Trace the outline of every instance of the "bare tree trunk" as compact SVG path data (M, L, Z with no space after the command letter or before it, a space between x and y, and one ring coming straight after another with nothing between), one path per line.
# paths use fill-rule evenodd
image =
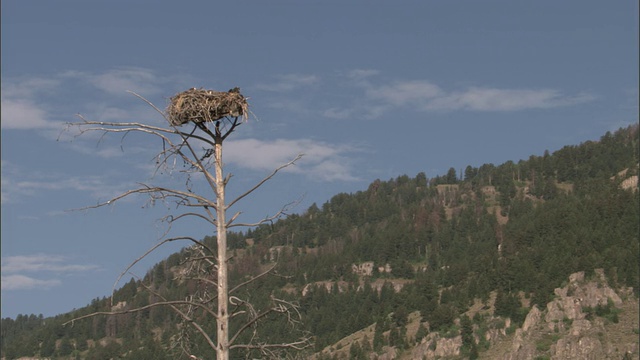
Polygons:
M222 139L217 135L215 145L215 170L217 205L217 253L218 259L217 263L218 267L217 272L218 296L217 329L217 339L218 343L217 360L229 360L229 329L228 296L229 292L228 281L227 237L226 218L225 189L225 183L223 175L222 150Z
M117 283L136 263L163 244L174 241L188 241L194 244L194 257L188 260L189 265L183 279L191 279L218 287L216 292L198 290L184 299L167 299L159 292L141 282L142 286L160 300L149 305L113 311L95 312L72 319L65 324L73 323L78 320L99 315L113 315L137 312L158 306L169 306L187 326L183 326L184 331L191 329L204 338L208 346L215 352L217 360L228 360L230 349L241 349L248 352L258 352L264 357L281 358L286 351L300 351L311 346L311 337L302 331L299 340L275 344L269 343L256 336L256 325L273 314L284 316L293 330L300 322L301 314L297 303L271 296L271 304L262 309L254 307L250 302L236 296L231 297L230 293L273 272L275 265L230 289L228 275L229 261L227 243L227 230L233 227L254 227L274 220L284 215L288 204L274 215L266 217L254 223L235 223L239 211L227 220L225 212L240 200L252 193L282 169L294 164L303 154L298 155L291 161L277 168L254 186L236 198L226 202L225 191L230 176L224 177L222 143L240 124L237 117L233 118L226 117L220 121L216 121L213 129L197 121L192 132L183 132L173 125L169 129L135 122L127 123L89 121L80 116L83 122L68 125L78 127L80 135L86 132L95 131L103 133L121 133L140 132L162 138L164 148L157 156L158 171L180 159L197 173L201 173L216 197L215 202L207 195L192 192L190 187L185 190L142 184L110 199L84 209L103 207L123 198L135 194L149 195L151 204L157 201L172 201L190 210L175 215L171 214L161 218L171 224L183 218L198 218L217 228L217 249L213 249L205 243L188 236L168 237L134 261L123 271L114 285L114 291ZM182 352L190 358L199 359L193 352L188 336L178 338ZM190 141L201 140L210 146L203 157L199 157ZM208 332L201 315L213 317L216 324L216 338ZM239 328L230 333L229 320L238 315L244 315L246 319L237 318ZM240 343L239 336L247 331L254 331L253 337L247 343ZM214 175L209 172L210 161L204 161L212 155L214 162ZM149 104L173 124L167 116L147 100L135 94ZM186 172L187 184L191 183L191 172ZM198 128L204 135L194 134ZM229 309L230 302L233 306L230 314ZM215 208L215 214L209 210Z

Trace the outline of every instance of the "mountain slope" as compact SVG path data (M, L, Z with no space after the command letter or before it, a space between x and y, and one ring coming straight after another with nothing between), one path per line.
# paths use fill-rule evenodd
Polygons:
M591 278L596 268L602 268L612 289L634 287L630 298L638 298L638 265L639 201L637 187L638 163L638 125L603 135L600 141L566 147L554 153L499 165L485 164L479 168L467 167L460 178L452 168L446 175L428 179L423 172L412 178L405 175L386 181L376 180L366 190L351 194L338 194L321 206L313 205L306 212L242 233L229 234L229 243L234 257L229 281L236 284L276 263L279 276L265 277L240 293L257 301L275 295L300 303L305 329L315 336L315 348L304 357L331 347L346 349L364 328L370 345L360 344L347 354L354 359L370 350L382 354L387 349L396 349L402 357L428 342L433 354L445 355L444 349L458 347L460 357L489 354L495 341L469 336L469 328L485 329L493 340L512 334L522 326L533 305L544 310L571 273L583 271ZM30 316L2 320L2 355L7 358L26 356L97 359L121 356L134 359L180 358L170 349L177 339L179 321L168 307L155 307L138 312L96 317L62 327L63 322L91 312L134 309L158 301L158 296L181 300L198 288L197 282L179 280L188 248L153 267L141 281L131 280L114 294L113 299L97 298L87 307L49 319ZM271 341L281 341L288 336L285 325L271 320L255 335ZM203 242L214 247L214 237L205 237ZM459 316L474 307L468 318ZM324 353L333 357L337 349ZM205 346L199 356L206 356Z

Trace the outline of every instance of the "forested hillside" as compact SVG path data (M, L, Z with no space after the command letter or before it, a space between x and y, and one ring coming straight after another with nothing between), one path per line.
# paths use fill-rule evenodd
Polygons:
M271 264L277 264L277 276L266 276L242 290L258 305L272 294L301 304L303 330L313 335L314 347L296 356L307 358L355 332L374 325L371 338L350 348L349 358L365 358L365 354L391 345L401 351L415 345L430 332L462 334L462 357L476 358L492 345L470 335L471 323L481 327L483 320L460 317L476 302L487 304L493 296L494 315L509 319L518 327L533 304L543 308L554 298L554 289L563 286L570 274L584 270L588 279L600 267L613 288L633 287L633 296L638 297L639 267L640 199L637 184L639 157L638 125L603 135L600 140L565 147L557 151L497 165L468 166L461 175L453 168L443 175L428 179L425 173L372 182L366 190L350 194L338 194L326 202L276 222L228 237L234 255L230 281L240 284L248 273L255 274ZM178 338L185 335L170 307L152 307L136 312L88 318L63 326L69 319L98 311L122 311L151 304L163 298L184 298L197 289L199 283L175 280L189 247L153 267L142 280L132 279L115 293L113 298L97 298L85 308L50 319L28 314L2 320L2 356L10 360L21 356L84 359L177 359ZM275 318L263 323L252 335L278 344L292 335L285 319ZM419 314L421 326L407 337L410 314ZM205 242L215 248L215 239L207 235ZM196 354L207 359L205 345L200 352ZM206 324L207 331L214 331L213 324Z

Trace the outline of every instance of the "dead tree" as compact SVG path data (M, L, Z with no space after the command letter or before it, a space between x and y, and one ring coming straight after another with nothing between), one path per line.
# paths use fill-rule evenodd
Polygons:
M92 121L80 116L81 121L69 124L68 129L77 129L76 137L89 132L116 134L142 133L162 139L163 148L155 157L156 173L175 172L176 163L181 162L187 179L184 189L179 189L143 183L139 186L89 208L103 207L133 195L147 195L151 204L161 201L173 203L185 211L174 215L168 215L162 219L170 225L185 218L198 218L216 228L216 247L212 248L202 241L189 237L167 237L137 259L121 274L116 283L138 262L163 244L175 241L188 241L192 243L190 255L186 262L185 278L195 280L205 285L185 299L167 299L150 287L142 285L159 300L146 306L132 309L93 313L73 320L100 315L111 315L141 311L158 306L168 306L183 320L180 347L189 358L198 358L191 353L186 329L190 328L204 338L219 360L229 360L229 351L235 349L258 350L263 357L279 357L280 350L300 350L310 346L310 337L303 335L294 341L278 344L271 344L253 340L246 343L239 343L240 336L247 331L254 331L260 321L273 314L285 316L290 324L296 325L301 317L296 303L272 297L270 307L263 309L255 309L250 302L234 294L239 288L273 272L274 266L242 283L231 287L228 281L229 260L227 240L227 233L230 228L241 226L255 226L272 221L285 214L286 206L274 215L252 223L236 223L240 212L236 212L228 219L227 214L230 208L275 176L277 172L295 163L302 155L297 156L289 162L280 166L252 187L231 201L226 201L225 190L232 175L223 172L223 141L247 119L248 103L237 87L225 93L194 88L173 96L165 113L139 95L132 93L149 104L167 120L168 126L163 127L134 122L108 122ZM209 315L216 323L216 337L210 336L194 313ZM229 320L237 316L244 316L246 320L232 335ZM193 191L191 184L198 180L203 180L211 194ZM197 151L196 143L205 144L204 154ZM195 179L196 174L204 179Z

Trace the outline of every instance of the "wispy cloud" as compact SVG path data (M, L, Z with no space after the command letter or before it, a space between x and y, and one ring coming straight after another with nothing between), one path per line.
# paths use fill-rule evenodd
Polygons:
M92 271L100 268L96 265L88 264L70 264L68 258L60 255L44 254L35 254L33 255L27 255L9 256L2 259L2 271L6 273L31 272L40 272L42 271L58 273L66 273Z
M61 281L57 279L43 280L23 275L1 275L1 290L19 290L42 289L48 289L60 285Z
M365 94L367 98L394 106L401 106L427 103L433 99L443 95L443 90L438 86L427 81L411 81L397 82L393 84L376 87L371 86L366 89Z
M254 85L255 88L260 90L276 92L289 92L303 87L307 87L316 84L320 81L319 77L315 75L305 74L285 74L276 77L274 81L269 83L261 83Z
M3 79L0 100L1 121L0 125L2 129L48 129L60 126L59 122L51 121L48 117L47 107L45 103L37 100L42 94L49 92L59 86L59 81L53 79L49 79L37 77L25 77L11 80Z
M157 94L161 89L161 85L169 80L168 79L160 77L153 71L149 69L135 67L111 69L101 73L93 73L78 71L66 71L59 76L64 79L74 79L86 82L92 85L96 88L112 95L127 95L127 91L133 91L140 94L149 95Z
M303 174L316 180L327 181L351 181L359 179L353 173L348 160L350 154L359 151L355 147L343 145L338 145L306 139L296 139L292 140L280 139L269 141L264 141L256 139L242 139L244 140L229 141L225 152L227 161L246 168L257 170L270 171L290 161L299 154L305 154L294 166L287 167L285 171Z
M3 257L1 262L2 276L2 290L24 290L38 288L49 288L62 284L61 280L57 279L56 276L96 271L101 268L94 264L75 264L67 257L58 255L46 254L25 255ZM55 278L42 279L42 277L51 277ZM34 275L24 275L26 274L36 274Z
M348 78L355 81L360 81L379 74L380 73L378 70L372 69L355 69L348 72L347 73L347 78Z
M94 198L102 200L111 198L125 191L132 184L126 183L120 183L104 176L72 176L62 173L45 173L26 171L18 166L2 160L2 179L1 200L3 204L19 201L21 198L35 196L44 191L60 191L69 190L85 192L91 194Z
M595 96L587 93L580 93L576 95L564 95L560 91L552 89L505 89L472 87L463 91L453 92L432 98L422 104L424 109L431 110L461 110L484 111L515 111L531 109L544 109L575 105L595 100Z
M45 129L59 126L59 124L47 120L46 112L44 108L37 104L32 99L18 99L5 97L3 89L3 94L0 103L0 108L2 121L0 122L2 129Z
M32 195L39 190L59 190L72 189L82 191L87 191L99 196L100 195L107 197L114 194L109 191L105 191L106 189L111 187L99 176L89 176L87 177L74 177L53 179L53 181L37 180L24 180L18 181L12 184L15 190L19 193Z
M1 95L2 129L8 130L61 129L64 122L73 121L73 114L86 111L91 114L92 119L104 121L163 119L156 113L146 104L141 101L136 105L122 103L124 97L134 98L128 91L132 91L146 97L156 96L168 87L175 87L176 83L187 87L186 82L191 81L189 76L161 76L150 69L131 67L112 69L100 72L69 71L53 74L48 77L26 76L10 78L3 77ZM86 101L84 95L92 92L98 94L93 98L101 101ZM155 104L162 108L165 104Z
M434 111L475 111L492 112L520 111L534 109L546 109L577 105L595 100L596 96L587 92L580 92L574 95L566 94L557 89L515 88L502 88L479 86L474 86L461 89L448 90L439 85L427 80L416 80L394 81L380 84L373 81L378 72L370 69L358 69L345 74L354 93L348 96L349 105L343 106L334 106L324 110L323 115L328 118L345 119L350 117L375 118L383 116L385 113L406 110L421 112Z
M3 78L2 87L3 95L9 94L15 97L21 97L31 98L37 95L47 94L56 89L60 86L61 82L56 76L50 77L28 76L23 76L15 78Z
M322 113L325 117L333 119L347 119L357 115L357 110L352 107L348 108L332 107L327 109Z

